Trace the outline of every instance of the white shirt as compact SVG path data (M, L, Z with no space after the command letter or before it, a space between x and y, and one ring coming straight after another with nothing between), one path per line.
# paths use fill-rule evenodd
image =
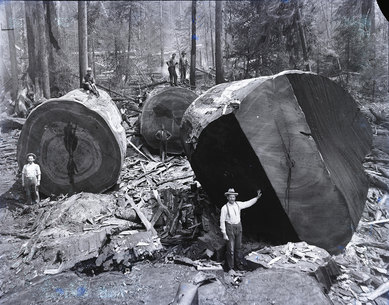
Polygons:
M222 233L226 233L225 222L229 223L230 224L236 224L240 223L241 219L240 216L240 212L241 210L249 207L254 204L257 200L256 196L255 198L252 199L244 202L237 201L236 200L234 204L227 203L223 206L221 210L220 221L220 228Z
M29 178L36 177L40 175L41 175L40 166L37 164L34 163L30 164L25 164L22 171L23 176Z

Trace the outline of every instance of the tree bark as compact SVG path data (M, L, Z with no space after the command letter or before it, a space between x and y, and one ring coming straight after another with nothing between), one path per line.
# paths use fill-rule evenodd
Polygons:
M212 63L212 67L215 67L215 54L214 50L213 33L212 15L211 4L211 0L209 0L209 15L210 29L211 47Z
M164 43L163 26L163 9L162 0L160 0L160 53L161 51L160 63L161 69L163 69L165 65L164 60Z
M28 50L28 67L27 71L30 77L34 83L36 83L36 79L39 73L38 64L38 36L37 31L38 29L36 11L36 6L34 2L29 1L25 1L25 9L26 27Z
M87 9L86 2L84 1L79 1L78 4L78 29L79 51L79 67L80 85L81 87L83 81L83 77L85 76L88 63L87 62Z
M18 91L18 77L17 62L15 42L15 29L13 21L12 4L9 0L5 3L6 17L7 21L9 52L11 68L12 86L11 96L14 101L16 100Z
M264 197L245 214L242 222L246 227L246 232L282 243L298 238L334 253L339 252L339 246L345 246L349 241L362 215L368 188L368 181L362 163L372 144L372 132L369 124L353 99L342 87L324 77L309 73L290 71L271 76L221 84L209 90L188 107L181 122L181 138L187 157L199 181L213 203L220 206L225 200L224 191L233 186L243 201L254 197L258 189L262 190Z
M46 22L44 6L44 1L39 1L41 2L37 2L38 23L39 29L39 47L40 67L40 71L41 89L42 87L44 97L48 99L50 98L50 82L48 56L47 44L46 33L47 28L46 27Z
M216 1L215 16L215 52L216 74L216 84L220 84L220 83L224 82L223 68L222 57L222 38L221 40L222 32L222 1Z
M302 24L300 11L299 6L299 1L297 0L295 0L295 16L298 29L302 50L304 63L306 71L310 71L310 66L308 60L308 55L305 36L304 30Z
M190 86L195 89L196 83L195 75L196 65L196 42L197 38L196 33L196 21L197 23L196 16L196 7L197 3L195 2L198 0L192 0L192 28L191 35L192 33L191 40L191 53L190 74Z
M54 194L63 194L75 192L101 192L106 190L117 182L126 152L126 138L124 129L121 125L121 114L114 103L106 92L99 90L100 96L91 95L82 90L77 89L70 92L61 98L51 99L35 108L30 114L24 125L18 141L18 162L20 169L25 163L25 155L30 152L37 154L37 160L41 168L42 176L40 191L47 195Z

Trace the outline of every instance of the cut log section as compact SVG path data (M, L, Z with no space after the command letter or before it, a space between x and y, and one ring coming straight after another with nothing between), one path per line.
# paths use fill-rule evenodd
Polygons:
M367 121L357 107L351 96L335 83L324 77L299 71L286 71L275 76L263 77L222 84L214 87L201 96L187 109L182 120L181 135L186 153L197 178L214 203L219 206L225 204L224 192L231 186L240 193L237 200L246 200L255 196L258 188L262 189L263 195L257 204L241 213L246 233L250 232L258 238L280 243L302 240L325 249L332 253L339 252L347 244L361 217L368 189L368 181L362 166L362 161L370 149L372 141L372 131Z
M152 92L145 102L142 112L140 123L141 129L139 130L149 146L155 149L159 149L160 145L159 141L155 137L156 132L161 129L162 123L165 129L173 135L168 142L167 147L167 153L179 154L183 152L183 149L180 138L180 126L182 117L188 106L198 97L194 92L184 88L176 87L169 87L167 88L157 89Z
M41 166L42 177L40 191L46 195L55 194L63 194L83 191L95 193L105 191L116 183L119 176L126 151L126 140L125 131L121 124L121 114L110 97L106 92L99 90L100 96L96 96L77 89L72 91L60 98L50 99L33 110L27 119L22 129L18 143L17 157L20 170L25 162L26 154L31 152L37 155L37 163Z

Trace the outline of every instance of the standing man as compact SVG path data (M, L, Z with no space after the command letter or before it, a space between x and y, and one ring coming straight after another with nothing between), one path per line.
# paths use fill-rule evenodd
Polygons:
M40 184L41 176L40 166L39 165L34 163L35 159L36 159L36 155L32 153L28 153L26 157L27 157L27 161L28 163L24 165L22 172L22 185L25 189L27 197L27 204L31 204L32 200L31 195L31 189L32 187L34 191L35 203L38 203L40 199L39 197L39 193L38 188Z
M186 79L186 73L188 65L188 61L186 57L186 52L184 51L182 51L179 63L179 67L181 83L185 83Z
M165 63L168 65L168 69L170 78L170 85L173 86L173 80L174 82L174 86L177 86L177 80L176 65L178 65L178 63L175 58L176 54L174 53L173 53L170 59Z
M257 190L257 196L249 200L244 202L236 201L236 196L238 195L232 187L225 194L228 200L228 202L223 206L221 210L220 221L220 226L223 237L227 242L227 246L226 257L227 267L229 274L234 275L234 267L238 269L240 268L240 254L242 234L242 229L240 213L241 210L250 207L255 204L262 194L261 190Z
M160 157L163 163L164 163L167 152L167 141L171 138L172 134L164 128L164 124L161 125L161 130L158 130L155 135L155 138L160 141Z

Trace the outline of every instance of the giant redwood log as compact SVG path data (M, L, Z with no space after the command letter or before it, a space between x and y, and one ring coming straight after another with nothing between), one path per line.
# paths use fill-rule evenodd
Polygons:
M224 193L230 186L239 192L238 200L245 200L254 197L258 188L263 189L263 196L256 205L242 212L245 231L260 239L266 239L278 243L302 240L323 248L332 253L338 252L348 243L360 219L363 210L369 182L363 171L362 161L371 148L372 132L367 121L360 112L351 96L338 85L325 77L299 71L287 71L276 75L221 84L212 88L195 100L185 113L182 120L181 134L187 156L198 179L214 203L221 207L226 201Z
M182 153L183 149L180 138L180 126L182 117L188 106L198 97L193 91L179 87L168 87L154 90L147 99L143 107L140 122L140 131L149 146L155 149L159 149L160 142L155 137L156 132L161 129L162 123L165 129L170 132L172 136L167 145L167 149L169 153L178 154Z
M91 192L101 192L106 190L116 183L121 170L126 151L126 138L124 129L121 125L121 114L114 103L106 92L99 90L100 96L96 96L77 89L70 92L60 98L51 99L36 107L28 117L22 129L18 143L18 149L17 156L20 169L24 165L26 153L32 152L37 155L37 163L41 166L42 178L40 191L47 195L53 194L70 193L82 191Z

